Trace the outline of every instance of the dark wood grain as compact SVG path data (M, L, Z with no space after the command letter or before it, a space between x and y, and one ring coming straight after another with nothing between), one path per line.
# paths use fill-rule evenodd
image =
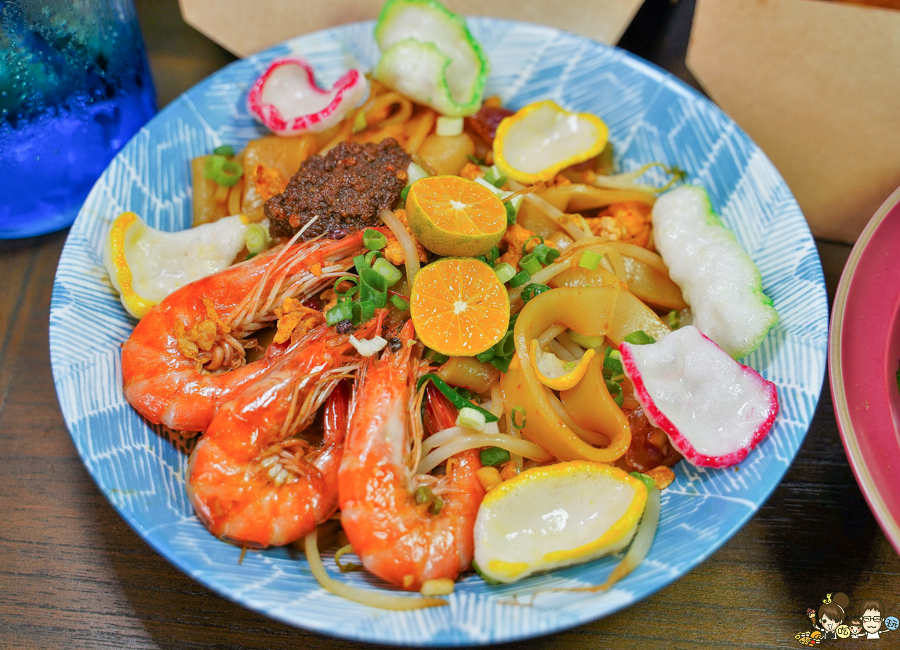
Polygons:
M128 527L96 488L74 449L58 407L49 363L48 318L52 281L66 233L0 244L0 468L0 648L353 648L362 646L291 628L242 608L213 593L176 570ZM873 519L856 484L843 452L826 382L810 431L786 477L755 517L714 555L687 575L643 601L615 615L569 631L515 645L526 648L642 649L675 648L797 648L794 633L809 629L804 613L830 591L845 591L855 600L871 596L883 598L892 614L900 610L900 561ZM138 2L162 104L233 58L182 23L174 0ZM622 43L690 82L683 60L693 3L649 0ZM823 242L818 245L831 297L851 247ZM900 642L887 636L881 643L869 642L864 647L900 647Z

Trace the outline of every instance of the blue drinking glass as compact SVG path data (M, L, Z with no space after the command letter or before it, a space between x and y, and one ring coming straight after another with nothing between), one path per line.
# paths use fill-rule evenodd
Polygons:
M97 178L120 149L156 111L155 93L132 0L0 0L0 239L30 237L69 227Z

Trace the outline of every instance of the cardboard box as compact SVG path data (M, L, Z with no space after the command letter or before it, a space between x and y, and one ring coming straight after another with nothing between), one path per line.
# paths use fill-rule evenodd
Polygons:
M881 204L900 183L900 11L818 0L697 0L687 64L707 93L760 145L786 179L817 237L853 242Z
M337 25L376 18L385 0L340 0L329 2L304 0L179 0L181 12L186 22L236 55L243 57L298 35ZM538 2L522 0L441 0L452 11L466 15L479 15L511 19L542 24L570 31L607 44L617 42L644 0L578 0L570 2Z

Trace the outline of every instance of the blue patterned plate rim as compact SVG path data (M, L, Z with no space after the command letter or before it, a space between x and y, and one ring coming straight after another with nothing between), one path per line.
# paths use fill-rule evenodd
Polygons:
M737 470L706 471L678 463L675 483L663 493L662 522L649 559L608 593L543 592L530 607L511 603L512 597L554 588L572 588L601 583L621 555L535 577L511 586L490 587L472 575L460 581L448 607L391 614L343 601L319 589L305 563L283 548L251 553L238 565L240 550L212 538L193 515L183 493L184 455L132 411L122 397L118 347L133 326L108 282L99 257L106 228L119 211L134 210L158 228L175 229L190 225L188 159L225 142L241 146L263 132L243 107L246 89L272 59L294 53L310 59L322 84L332 82L351 64L370 70L377 56L371 22L357 23L302 36L221 69L165 108L123 149L97 183L69 233L54 283L50 317L51 364L62 411L81 459L102 492L135 531L175 566L216 592L255 611L297 627L352 640L401 645L462 646L507 642L548 634L601 618L654 593L702 562L746 523L779 483L802 443L821 391L827 346L827 305L821 265L804 217L778 172L738 126L701 95L662 70L626 52L555 29L526 23L475 17L467 21L493 63L488 89L514 108L548 96L569 109L594 112L606 120L623 170L658 160L684 168L692 182L705 185L718 212L760 267L766 289L782 317L760 349L744 360L778 385L782 411L771 434ZM359 585L376 585L372 578L354 573L340 578ZM94 345L85 353L83 331L95 333ZM330 573L339 575L326 552Z

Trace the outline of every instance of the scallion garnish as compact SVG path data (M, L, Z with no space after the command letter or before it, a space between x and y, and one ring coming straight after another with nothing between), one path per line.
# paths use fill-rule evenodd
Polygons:
M370 300L363 300L353 305L358 305L359 312L358 315L358 323L364 323L374 316L375 308L374 302Z
M530 284L522 291L521 296L522 300L526 303L541 293L551 290L549 286L542 284Z
M530 252L527 249L528 243L536 238L540 244L544 244L544 238L539 235L533 235L524 242L522 246L522 254L525 255Z
M225 156L229 158L234 156L235 154L234 148L230 145L222 145L213 149L213 155Z
M502 263L493 268L500 281L504 284L513 278L516 274L515 267L507 263Z
M507 182L507 178L499 169L496 165L492 165L484 175L484 180L498 188L500 188Z
M514 288L525 284L531 280L531 276L528 272L523 270L514 276L509 282L510 286Z
M519 430L523 429L526 425L526 412L523 406L515 406L512 410L510 414L511 421L513 428ZM517 421L517 415L521 415L521 419Z
M494 353L494 357L510 357L515 351L514 333L510 330L494 345L493 349Z
M483 363L489 362L495 355L495 351L493 347L479 354L475 355L477 360Z
M638 330L624 337L624 341L636 345L644 345L656 343L656 340L645 332L641 330Z
M391 295L390 301L397 309L401 311L405 311L409 309L409 303L401 297L397 295Z
M560 252L556 249L541 243L534 248L531 254L535 256L539 260L541 264L546 265L552 262L560 256Z
M509 200L504 202L506 208L507 216L507 225L512 225L516 223L518 209L516 205L514 205L513 201Z
M483 466L495 466L510 461L510 456L507 450L497 447L488 447L481 450L480 455L480 459Z
M250 255L256 255L267 249L271 240L265 227L256 222L247 226L245 233L245 244Z
M242 167L234 161L227 160L225 156L214 154L208 158L204 164L204 177L215 182L220 185L226 187L231 187L235 185L241 177L243 173Z
M526 254L519 260L519 265L522 271L527 271L530 275L534 275L540 271L543 268L541 263L535 255L531 254Z
M366 248L372 251L377 251L383 249L387 244L387 240L385 235L379 231L372 229L366 229L363 234L363 243Z
M363 268L360 272L360 301L370 300L374 303L376 308L382 308L386 306L387 298L387 281L385 277L376 271L370 268Z
M403 188L402 189L400 193L400 199L405 203L407 199L407 196L410 188L409 184Z
M326 318L326 323L328 326L332 326L342 321L347 320L353 321L353 308L352 303L339 303L325 314Z
M485 422L495 422L499 419L493 414L479 406L472 403L465 399L451 387L444 382L444 380L434 373L429 373L422 376L417 383L417 392L425 382L431 381L434 385L457 409L468 408L472 408L480 412L485 418Z
M440 365L445 363L449 360L449 356L439 353L429 348L424 352L423 357L427 360L432 364L436 364Z
M500 372L504 373L508 372L509 366L511 362L512 356L502 357L495 356L489 363L499 370Z
M589 270L595 270L601 261L603 256L593 251L587 250L582 253L582 254L579 260L579 266Z
M398 269L385 259L383 257L376 260L372 268L374 270L385 278L387 287L393 286L401 279L402 275L399 269Z

